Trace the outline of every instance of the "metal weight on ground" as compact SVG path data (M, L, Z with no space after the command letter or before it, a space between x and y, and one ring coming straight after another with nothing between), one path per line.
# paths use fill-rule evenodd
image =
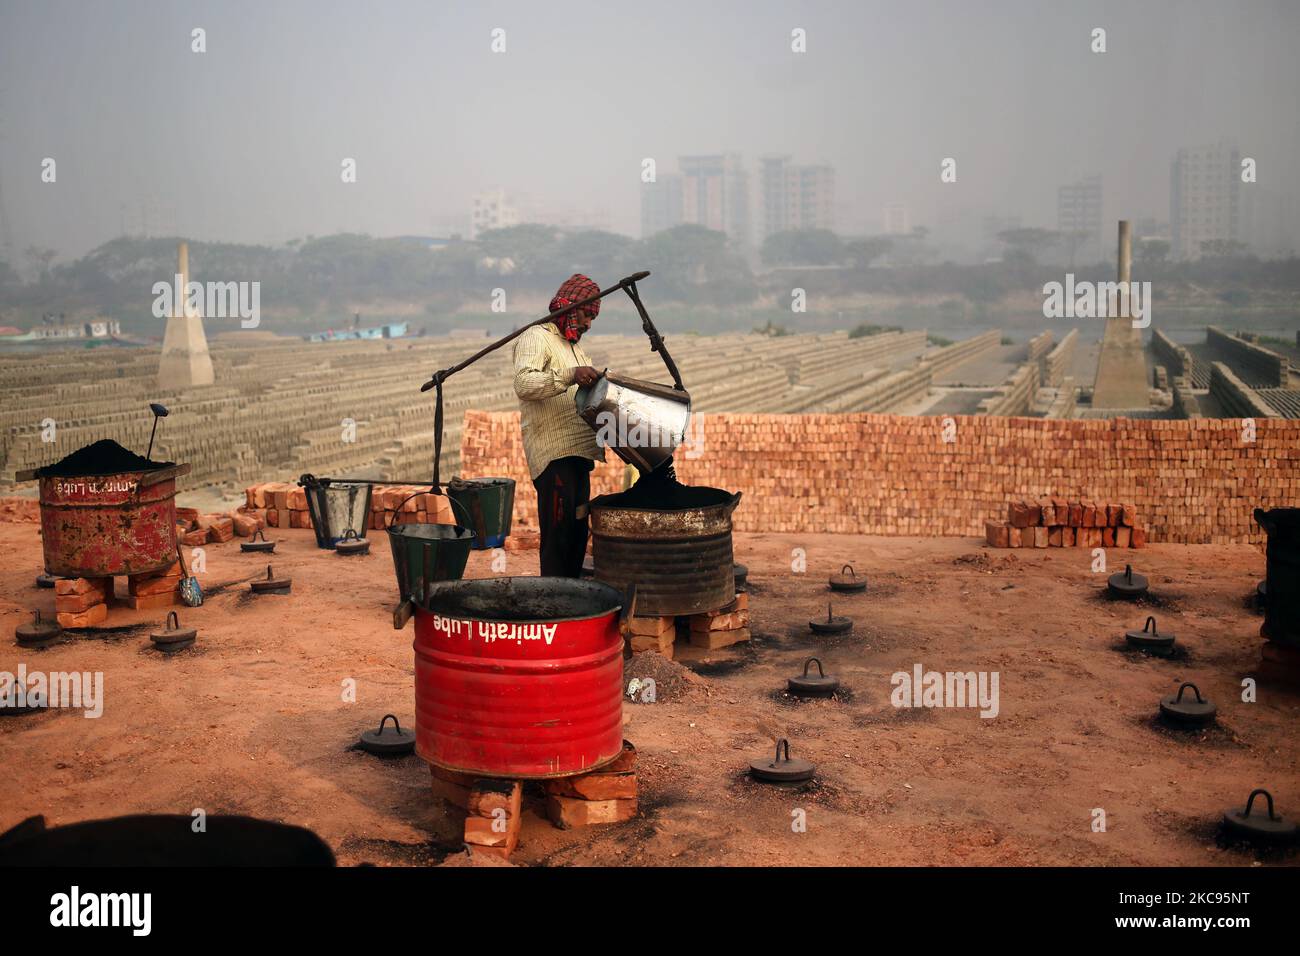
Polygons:
M1130 565L1126 565L1125 571L1112 574L1108 580L1108 590L1112 595L1127 599L1134 599L1145 595L1148 590L1149 583L1146 577L1133 571Z
M783 738L777 742L775 757L770 759L764 758L751 761L750 766L751 777L759 781L769 783L792 783L805 781L812 778L816 768L811 762L797 758L791 758L788 739Z
M826 620L809 620L809 627L814 634L825 635L843 634L851 630L853 623L849 616L833 616L831 606L829 602Z
M1154 616L1149 616L1142 630L1130 630L1125 633L1125 639L1130 646L1161 656L1168 656L1172 653L1175 642L1175 636L1170 633L1159 634Z
M241 552L246 553L273 553L276 542L267 540L261 528L255 531L250 540L240 544Z
M1223 822L1225 830L1235 836L1257 842L1274 843L1295 841L1298 825L1275 813L1273 799L1270 793L1263 789L1255 789L1250 794L1244 810L1232 809L1225 811L1223 815ZM1264 795L1267 806L1267 814L1252 813L1253 804L1259 795Z
M1159 704L1160 713L1167 721L1182 726L1196 728L1205 726L1215 721L1217 710L1215 705L1202 697L1196 685L1186 681L1180 687L1177 694L1163 698ZM1187 688L1191 688L1195 696L1194 700L1183 701L1184 693Z
M802 674L787 679L789 693L801 697L831 697L839 687L839 680L825 674L821 661L815 657L809 657L805 663ZM813 663L817 665L818 675L809 675L809 669Z
M844 593L859 593L866 590L868 583L866 578L858 579L852 565L845 564L839 573L831 575L829 579L829 586L831 590Z
M189 647L195 643L197 628L181 628L177 612L173 610L169 612L163 629L151 632L150 638L156 648L165 653L174 653Z
M415 746L415 732L403 730L396 716L388 713L382 719L378 729L374 731L365 731L360 735L359 746L364 751L379 756L397 756L412 753ZM391 718L395 729L386 733L385 727Z
M278 578L274 576L272 566L267 566L267 578L250 582L250 588L253 593L261 594L274 593L288 593L291 588L291 578Z

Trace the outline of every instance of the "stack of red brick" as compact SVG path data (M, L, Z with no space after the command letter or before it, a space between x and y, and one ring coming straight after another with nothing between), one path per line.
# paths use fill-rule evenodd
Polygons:
M1008 514L1006 523L986 521L986 543L997 548L1096 547L1143 548L1146 543L1146 530L1138 524L1137 508L1131 504L1100 503L1090 499L1070 500L1053 497L1013 499L1008 505Z
M673 459L680 481L744 493L732 518L736 532L840 533L939 536L983 534L988 516L997 513L1010 496L1059 495L1068 498L1134 502L1152 542L1217 543L1263 542L1265 535L1252 516L1255 508L1284 507L1300 496L1300 419L1257 419L1248 430L1239 419L1166 420L1140 419L1071 420L977 416L905 416L869 413L763 414L705 413L693 418L690 445ZM518 413L471 410L465 412L459 469L463 475L512 477L516 480L515 526L537 528L536 496L523 454ZM621 489L625 465L611 451L590 475L592 497Z
M480 778L431 765L433 794L465 812L464 841L473 852L508 858L518 845L522 822L522 783L517 780ZM630 742L624 741L622 753L614 762L590 773L542 781L548 818L561 829L621 822L631 819L637 815L637 752Z
M454 523L453 507L445 496L429 493L427 487L384 485L373 487L368 530L381 530L395 523ZM267 482L246 488L246 503L243 513L263 519L267 527L311 529L305 490L296 484L284 482Z
M674 648L680 622L691 644L706 649L717 649L750 640L748 593L739 592L729 604L717 610L686 616L634 616L629 623L629 643L632 654L653 650L670 659L674 656Z
M226 513L202 513L195 509L178 507L176 511L177 533L181 544L190 547L200 546L206 543L224 543L236 536L249 537L266 526L265 518L257 513L242 507Z
M106 620L109 607L116 602L113 577L93 578L61 578L55 580L55 604L58 623L63 628L79 628L92 627ZM146 574L131 575L128 579L128 596L121 602L134 610L142 610L169 607L180 603L179 586L181 578L181 566L176 562L163 571Z

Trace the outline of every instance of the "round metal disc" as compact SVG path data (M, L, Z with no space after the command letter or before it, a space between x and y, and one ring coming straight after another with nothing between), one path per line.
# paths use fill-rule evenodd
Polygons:
M804 781L813 778L815 767L812 763L798 758L776 761L769 757L750 761L750 772L754 779L765 782L780 783L787 783Z
M54 588L56 580L54 576L44 573L36 576L35 583L36 587L41 588Z
M370 547L370 541L366 538L342 540L336 545L335 549L338 554L347 556L354 555L363 555L369 553Z
M835 616L827 620L813 620L809 622L809 626L813 633L820 634L842 634L852 629L852 619L848 617Z
M183 641L193 641L197 634L197 628L178 628L152 632L149 637L156 644L166 644Z
M250 583L251 590L257 593L289 593L291 586L291 579L272 579L270 580L264 580L254 581Z
M196 641L196 631L192 629L188 631L189 636L171 639L160 639L159 635L151 635L151 639L158 650L165 653L174 653L194 645Z
M392 756L413 753L415 745L415 732L408 730L398 730L391 728L386 728L382 731L366 731L361 734L359 744L362 750L375 755Z
M1217 713L1217 706L1207 700L1198 703L1193 695L1184 695L1182 702L1176 704L1176 694L1163 698L1159 704L1160 712L1168 721L1188 726L1204 726L1214 721Z
M51 642L59 637L63 631L55 621L43 621L38 624L31 622L18 625L15 629L15 634L18 644L25 646L36 646Z
M829 676L802 675L788 678L788 691L797 696L830 696L839 688L839 679Z
M1131 576L1131 580L1125 572L1117 572L1108 578L1108 587L1112 593L1124 597L1135 597L1146 593L1148 589L1148 581L1146 577L1135 572Z
M867 589L868 583L865 577L856 578L846 575L834 574L829 579L829 586L831 590L844 593L859 593Z
M733 563L733 576L736 587L740 587L744 585L747 579L748 569L746 565L738 563Z
M241 542L241 551L247 553L273 553L276 543L275 541L261 541L259 542Z
M1175 636L1171 633L1154 634L1141 630L1130 630L1125 633L1126 640L1129 644L1140 648L1154 650L1169 650L1175 643Z
M1270 819L1266 812L1262 812L1257 808L1248 817L1242 808L1236 808L1224 812L1223 821L1226 829L1240 836L1271 841L1285 841L1295 839L1298 830L1296 824L1279 815L1274 819Z

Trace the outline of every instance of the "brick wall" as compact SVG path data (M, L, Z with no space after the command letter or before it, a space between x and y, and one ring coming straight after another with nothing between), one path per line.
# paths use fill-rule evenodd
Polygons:
M702 449L697 459L680 452L675 463L680 480L744 493L733 518L738 531L983 536L987 519L1004 519L1010 498L1055 496L1133 502L1152 541L1196 543L1261 542L1264 536L1251 517L1254 508L1300 504L1300 420L1260 419L1254 443L1243 443L1239 420L1064 420L957 416L955 442L942 442L942 419L858 413L838 415L702 414ZM465 418L461 452L463 474L469 477L504 476L517 479L515 529L536 530L536 498L524 459L516 412L468 412ZM592 474L592 496L621 489L624 465L611 451Z

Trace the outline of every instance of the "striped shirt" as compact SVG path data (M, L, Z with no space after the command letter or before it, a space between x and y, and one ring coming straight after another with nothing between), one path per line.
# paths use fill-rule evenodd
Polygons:
M514 389L520 400L523 445L531 476L535 481L551 461L565 456L577 456L599 461L605 461L605 450L597 444L595 431L577 414L575 399L577 388L574 378L574 368L593 365L578 343L569 343L559 332L555 324L549 322L530 328L519 336L514 345Z

